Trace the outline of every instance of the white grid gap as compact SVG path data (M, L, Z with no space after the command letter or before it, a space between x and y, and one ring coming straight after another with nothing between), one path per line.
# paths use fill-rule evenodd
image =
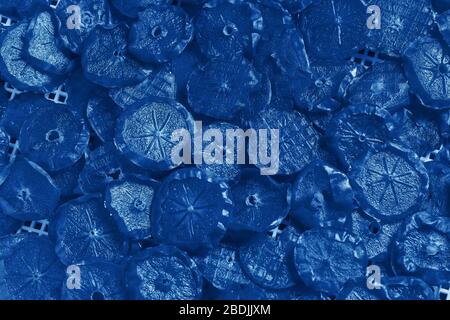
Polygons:
M50 0L50 6L52 9L56 9L60 2L60 0Z
M46 99L58 104L67 104L68 94L67 92L64 84L62 84L54 91L50 93L46 93L45 96Z
M38 234L40 236L47 236L48 234L48 229L49 221L47 220L39 220L35 221L32 221L24 222L20 229L16 232L19 234L20 233L25 233L25 232Z
M383 60L379 57L379 53L371 50L365 49L358 51L357 53L352 56L350 60L355 63L361 65L365 67L369 67L377 63L383 62Z
M16 23L17 21L4 15L1 15L0 13L0 23L2 26L9 27Z
M7 82L5 82L3 88L4 86L4 90L8 92L9 100L10 101L11 101L18 95L24 93L24 91L20 90L15 88Z
M12 137L9 143L9 148L8 152L9 156L9 163L13 163L19 150L19 145L17 141L14 139Z
M450 282L447 286L447 288L441 286L439 289L440 298L441 300L445 300L450 301Z
M280 235L284 232L284 229L290 225L289 220L288 218L285 218L278 226L273 229L269 230L267 233L269 236L276 240L278 240Z

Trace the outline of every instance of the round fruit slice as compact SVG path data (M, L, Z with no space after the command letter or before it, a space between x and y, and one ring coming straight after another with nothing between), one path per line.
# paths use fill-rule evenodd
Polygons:
M127 251L127 244L117 228L115 223L104 207L103 200L100 196L89 195L70 201L59 207L57 212L58 216L56 231L57 232L56 251L57 255L64 264L68 265L86 262L93 262L98 261L103 262L120 263Z
M450 279L450 218L436 216L427 212L418 212L405 222L396 239L392 253L392 260L395 270L400 273L416 276L424 280L433 285L441 285L444 279Z
M57 75L63 75L68 73L74 65L73 61L59 48L57 34L57 19L48 10L37 15L31 22L26 35L29 40L28 44L26 46L26 53L29 60L35 67L43 72L46 72Z
M189 17L180 7L170 6L150 6L138 14L139 20L132 25L128 36L129 42L129 50L132 55L141 61L148 63L162 63L170 60L181 53L186 47L193 37L193 27Z
M105 202L107 207L110 211L120 230L131 238L137 240L147 238L151 236L151 224L150 220L151 212L151 208L158 183L152 180L146 180L130 177L123 181L112 182L107 188L105 192Z
M387 222L399 221L419 208L427 195L428 185L428 176L425 168L418 158L414 153L397 148L392 146L380 151L369 151L364 159L351 174L351 180L357 201L363 210L368 214Z
M15 300L54 300L59 299L61 287L64 280L64 267L58 259L54 251L54 245L45 237L40 237L29 235L22 241L15 246L11 255L4 260L4 264L6 275L4 279L11 298Z
M188 111L180 104L174 101L151 99L145 102L139 103L129 108L118 119L116 125L116 130L115 143L119 151L137 165L155 171L162 171L172 169L181 164L173 162L172 155L173 148L178 144L172 140L174 131L185 130L190 133L193 133L194 120Z
M53 106L49 108L42 109L25 122L21 130L20 137L20 149L26 157L40 165L45 169L49 171L57 171L68 167L72 165L80 159L87 148L89 140L89 133L82 117L76 115L66 107L62 106Z
M81 62L84 74L87 79L99 85L109 88L122 87L136 84L144 80L147 73L139 63L128 56L127 51L127 42L126 38L128 30L124 24L105 27L99 26L94 29L86 40L83 49Z
M404 74L401 64L391 61L387 61L372 65L369 70L354 80L346 90L346 99L350 104L357 105L367 103L377 106L390 112L406 107L410 104L409 84Z
M320 291L330 294L337 294L344 285L350 281L354 281L365 276L367 263L366 250L361 240L346 232L326 228L324 229L315 229L304 232L299 239L294 254L294 260L298 273L306 285Z
M220 57L230 59L243 55L244 52L251 52L256 33L262 29L262 18L259 11L254 5L247 1L221 0L213 0L205 3L199 15L196 19L196 32L195 37L203 54L210 57Z
M0 53L0 72L3 78L12 84L15 88L23 90L38 92L50 92L55 89L61 80L56 77L39 71L26 62L23 57L25 42L25 35L28 29L28 23L22 22L10 28L2 35Z
M244 59L238 59L230 61L211 61L203 67L193 72L190 77L187 87L189 104L194 112L217 119L224 120L233 120L243 109L261 108L265 106L252 103L259 96L262 101L266 101L266 105L271 100L260 97L270 97L270 88L265 86L264 77L256 71L252 65Z
M354 52L363 47L366 41L367 21L366 6L359 0L323 0L310 6L300 14L300 24L301 30L304 36L306 48L310 57L318 61L322 61L328 63L342 63L346 59L350 58Z
M326 131L331 148L335 151L343 164L348 168L352 168L355 161L365 156L368 150L378 147L384 146L392 140L393 121L391 116L387 111L371 105L358 105L356 106L349 106L332 119Z
M230 196L233 202L233 209L231 213L230 229L237 230L248 230L258 232L264 232L272 229L279 225L289 212L289 207L290 191L286 184L280 184L266 176L261 176L258 170L254 169L249 169L243 172L239 180L231 186Z
M8 175L0 186L0 207L3 212L15 218L23 221L40 220L48 218L52 215L55 208L57 206L60 194L49 175L41 168L37 165L22 158L17 158L15 162L8 168Z
M210 248L216 246L225 233L228 220L231 203L227 195L228 187L225 183L213 183L197 169L181 169L173 173L164 180L155 197L151 218L153 236L160 242L177 246L187 250L194 250L204 248Z
M200 298L202 290L202 278L193 260L183 252L175 248L166 246L160 246L149 248L142 251L132 258L127 268L127 275L128 284L131 294L134 299L145 300L192 300Z
M450 100L450 61L449 52L435 39L427 37L417 39L407 50L404 55L404 63L406 75L409 81L412 90L419 98L425 106L435 109L448 109Z

